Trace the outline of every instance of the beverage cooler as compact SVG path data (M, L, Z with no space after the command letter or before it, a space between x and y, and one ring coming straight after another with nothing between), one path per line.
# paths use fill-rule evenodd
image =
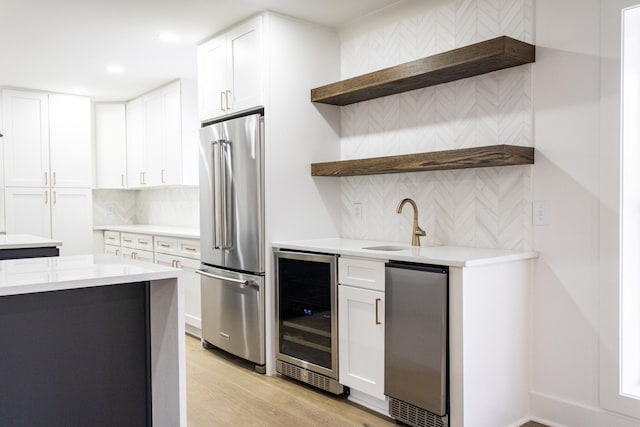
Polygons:
M338 383L337 328L337 255L332 255L275 250L275 266L277 290L276 301L276 369L279 373L336 394L343 393L343 387Z

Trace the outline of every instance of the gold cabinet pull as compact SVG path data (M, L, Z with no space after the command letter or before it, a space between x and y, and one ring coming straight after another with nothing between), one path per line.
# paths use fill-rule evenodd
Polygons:
M45 191L45 204L48 204L48 191Z
M159 247L160 246L164 248L169 248L172 246L169 244L163 243L159 243Z
M57 202L57 195L56 193L58 192L54 191L52 192L53 196L53 204L56 204Z
M229 98L231 94L231 92L230 90L226 90L225 95L227 111L231 111L231 107L229 105Z
M48 172L45 171L44 174L44 184L45 186L48 185Z
M381 298L376 298L375 303L375 324L377 325L381 324L379 316L379 306L381 302Z
M165 184L165 170L163 169L161 169L161 183Z
M221 91L220 94L220 107L221 111L225 111L225 110L224 102L225 92Z
M56 184L56 172L52 172L52 185L55 186Z
M123 174L121 174L121 186L124 187L125 187L125 175Z
M181 268L180 261L181 260L175 260L175 268Z
M184 247L184 250L192 252L196 252L196 248L190 247Z

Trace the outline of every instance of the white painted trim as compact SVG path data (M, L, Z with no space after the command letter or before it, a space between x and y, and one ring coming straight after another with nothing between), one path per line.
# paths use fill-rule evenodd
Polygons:
M388 397L382 400L367 394L351 388L348 400L361 406L365 407L388 417L390 417L388 409Z
M562 399L537 392L531 392L530 398L531 410L536 416L531 419L551 427L571 427L575 426L586 427L602 427L606 426L625 427L636 427L640 426L640 420L604 410L600 408L567 401ZM556 420L553 422L548 420Z
M601 111L600 166L600 298L599 316L600 322L600 341L599 404L604 409L631 415L640 418L640 400L625 396L621 391L620 312L621 254L621 241L620 237L621 223L621 134L620 100L621 74L621 9L637 4L639 0L610 0L602 3L601 16ZM602 425L619 425L615 424L598 424ZM535 410L531 412L539 415Z

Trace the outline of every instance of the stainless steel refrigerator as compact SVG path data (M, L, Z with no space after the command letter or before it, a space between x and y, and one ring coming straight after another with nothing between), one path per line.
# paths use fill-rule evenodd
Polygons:
M203 347L214 346L260 365L265 364L265 338L264 313L265 287L264 272L265 268L264 239L264 182L263 111L258 111L248 115L224 121L203 125L200 132L199 168L200 182L201 268L197 271L201 276L202 324Z

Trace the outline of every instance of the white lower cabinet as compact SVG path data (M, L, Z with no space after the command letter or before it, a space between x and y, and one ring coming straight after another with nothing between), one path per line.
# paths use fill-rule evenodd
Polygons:
M339 382L351 388L350 400L360 399L365 395L380 400L374 403L361 401L357 402L376 410L384 410L384 332L385 328L384 307L384 262L351 258L339 257L338 290Z
M339 345L339 375L340 383L379 399L385 399L384 392L384 292L362 289L351 286L340 285L338 291Z
M154 263L154 253L149 251L142 250L133 248L129 248L123 247L122 250L122 256L136 260L148 262Z
M119 256L123 255L122 254L122 250L120 246L117 246L106 244L104 246L104 253Z
M199 260L181 257L160 253L155 254L156 263L169 266L176 268L182 268L184 272L183 278L184 280L184 292L185 300L184 304L185 320L185 327L187 332L198 337L201 336L201 308L200 277L195 271L199 268L200 264Z
M185 326L186 332L197 337L201 337L201 311L200 278L195 272L200 266L200 243L198 239L182 238L156 234L141 234L121 231L104 230L104 250L105 254L111 254L183 269Z

